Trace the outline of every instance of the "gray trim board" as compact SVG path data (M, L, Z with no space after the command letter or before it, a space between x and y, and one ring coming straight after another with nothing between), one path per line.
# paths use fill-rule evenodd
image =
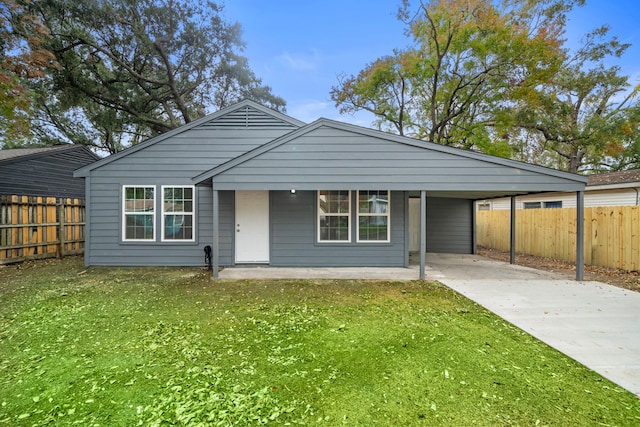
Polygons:
M409 268L410 260L410 253L409 242L410 238L409 221L409 193L404 191L405 219L404 217L405 229L405 237L404 235L405 242L405 246L404 255L405 259L404 266Z
M511 196L510 201L510 264L515 264L516 240L516 196Z
M90 266L91 252L91 244L92 240L91 236L92 224L91 205L92 207L91 198L91 177L87 176L85 179L85 217L84 240L84 263L86 267Z
M213 190L212 199L212 232L213 236L212 249L212 276L216 279L219 275L219 227L219 194L217 190Z
M425 280L425 261L427 245L426 237L427 221L426 191L422 190L420 193L420 253L419 257L420 261L420 267L419 276L420 280Z

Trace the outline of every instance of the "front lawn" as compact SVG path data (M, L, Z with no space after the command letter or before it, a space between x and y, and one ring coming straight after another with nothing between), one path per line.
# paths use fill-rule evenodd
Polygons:
M440 284L419 282L353 281L212 281L205 270L182 268L87 268L74 258L0 267L0 425L90 425L113 426L158 425L363 425L524 425L605 425L640 426L640 400Z

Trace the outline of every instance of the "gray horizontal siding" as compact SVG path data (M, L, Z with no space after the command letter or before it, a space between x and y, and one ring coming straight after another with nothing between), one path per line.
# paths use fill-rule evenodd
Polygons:
M427 252L468 254L473 253L473 201L462 199L434 198L428 197L427 202Z
M270 253L272 266L404 266L406 262L405 241L405 198L403 192L392 192L391 197L391 243L349 243L343 244L333 243L327 244L317 243L316 191L303 191L292 194L288 191L271 192L270 214L271 222L271 244ZM355 234L354 216L352 217L352 230Z
M120 158L116 161L100 166L90 173L92 177L113 177L117 182L122 184L128 178L141 180L146 178L152 182L158 182L162 180L179 178L191 183L190 179L195 175L215 167L249 151L287 132L287 130L225 130L191 129L181 134L159 142Z
M73 178L73 171L79 168L94 162L96 158L79 146L78 149L65 150L49 154L45 153L35 156L30 156L23 160L19 158L2 162L0 166L0 194L80 198L85 198L85 189L84 178Z
M191 177L200 172L208 170L290 131L286 129L236 130L215 130L209 127L192 129L134 152L115 161L101 166L91 171L90 189L91 195L88 214L90 225L88 235L86 264L91 265L158 265L199 266L204 264L204 246L212 244L212 188L197 188L197 243L176 243L160 242L160 234L158 230L156 243L122 243L121 238L122 230L121 191L122 185L152 185L157 186L166 185L192 185ZM220 192L220 236L219 240L220 256L219 261L221 265L231 265L233 261L233 192Z
M320 127L283 144L225 171L214 177L214 185L221 189L276 189L283 190L288 187L306 190L322 188L343 189L359 188L364 189L386 188L398 190L413 190L424 189L442 191L468 190L472 191L493 190L515 191L573 191L581 189L585 186L572 180L455 154L423 148L371 136L358 134L330 127Z
M204 266L204 246L211 245L213 240L212 225L212 196L211 189L205 187L197 188L196 228L197 238L195 243L178 243L160 242L160 230L158 229L156 243L133 243L121 241L122 218L120 198L121 194L119 188L114 191L92 192L90 203L91 225L87 234L88 239L85 263L89 265L154 266ZM232 265L233 227L233 194L229 192L220 192L220 233L219 244L221 265ZM159 215L155 220L159 225ZM93 177L90 184L93 184Z

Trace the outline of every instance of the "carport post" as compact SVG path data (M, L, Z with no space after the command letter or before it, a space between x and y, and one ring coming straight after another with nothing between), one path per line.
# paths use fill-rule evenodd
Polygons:
M515 258L516 236L516 196L511 196L510 203L510 264L515 264Z
M578 191L576 194L577 198L576 220L576 280L581 282L584 278L584 191Z
M218 258L219 250L219 195L217 190L213 190L212 206L213 212L212 216L213 220L213 230L212 265L212 278L218 278L219 276L218 272L219 268L219 256Z
M425 267L426 245L426 191L421 189L420 198L420 277L419 275L420 280L425 280Z

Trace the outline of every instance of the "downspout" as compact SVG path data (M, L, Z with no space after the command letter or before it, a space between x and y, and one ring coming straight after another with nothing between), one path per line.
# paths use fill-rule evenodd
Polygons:
M640 205L640 194L639 189L638 187L634 187L633 189L636 193L636 206L639 205Z

